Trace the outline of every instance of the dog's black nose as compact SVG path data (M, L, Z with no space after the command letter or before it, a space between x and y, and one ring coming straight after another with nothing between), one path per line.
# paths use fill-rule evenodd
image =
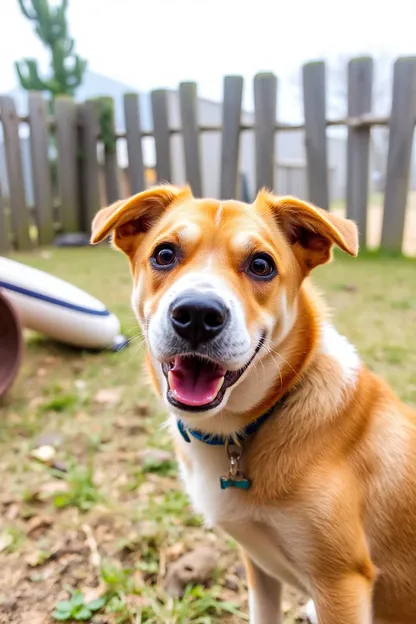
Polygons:
M210 295L204 296L200 294L188 293L183 293L170 305L170 317L172 325L179 336L190 341L194 347L201 343L209 341L219 334L223 329L226 323L228 316L228 309L220 298Z

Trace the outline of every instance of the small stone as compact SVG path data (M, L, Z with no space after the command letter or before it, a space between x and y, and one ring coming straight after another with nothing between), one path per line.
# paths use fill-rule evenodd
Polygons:
M122 388L106 388L108 389L103 388L98 391L95 396L94 399L95 402L101 405L115 405L119 403L121 399Z
M54 447L50 445L44 445L34 449L30 452L30 456L40 462L46 464L50 465L55 457L56 451Z
M201 548L191 551L181 557L174 563L170 566L164 583L164 587L166 591L170 596L178 598L182 596L187 585L194 585L206 582L210 579L218 559L218 554L210 548L202 547Z

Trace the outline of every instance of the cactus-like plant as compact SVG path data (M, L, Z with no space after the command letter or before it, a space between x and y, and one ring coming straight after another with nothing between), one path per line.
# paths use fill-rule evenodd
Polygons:
M77 87L81 84L87 64L80 56L74 53L74 41L69 35L66 14L68 6L68 0L63 0L57 5L50 5L48 0L17 0L24 16L35 24L35 31L45 46L49 48L51 53L51 74L49 78L40 78L37 61L33 59L24 59L14 64L22 87L27 90L46 91L50 93L53 98L58 95L73 95Z

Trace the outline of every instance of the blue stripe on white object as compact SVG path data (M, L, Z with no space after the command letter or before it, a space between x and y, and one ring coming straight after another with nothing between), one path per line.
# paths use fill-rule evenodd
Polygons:
M95 349L108 348L120 349L128 342L120 334L120 324L117 318L111 314L104 304L84 291L63 280L41 271L6 258L0 257L0 287L18 310L24 326L44 334L58 341L78 347Z

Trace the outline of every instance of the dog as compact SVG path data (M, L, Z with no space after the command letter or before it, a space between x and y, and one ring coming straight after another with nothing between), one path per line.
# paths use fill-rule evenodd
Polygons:
M311 596L318 624L416 624L416 412L401 403L387 385L364 366L355 349L332 325L321 297L309 282L312 269L331 260L333 245L355 257L359 250L356 224L291 196L276 196L263 189L251 205L237 201L194 198L190 188L162 184L102 209L93 220L91 243L97 244L111 234L113 245L128 255L133 281L132 305L147 344L146 363L156 391L169 411L169 422L185 486L196 511L202 513L208 525L218 527L236 540L242 549L248 579L250 623L255 624L280 624L282 583L289 584Z

